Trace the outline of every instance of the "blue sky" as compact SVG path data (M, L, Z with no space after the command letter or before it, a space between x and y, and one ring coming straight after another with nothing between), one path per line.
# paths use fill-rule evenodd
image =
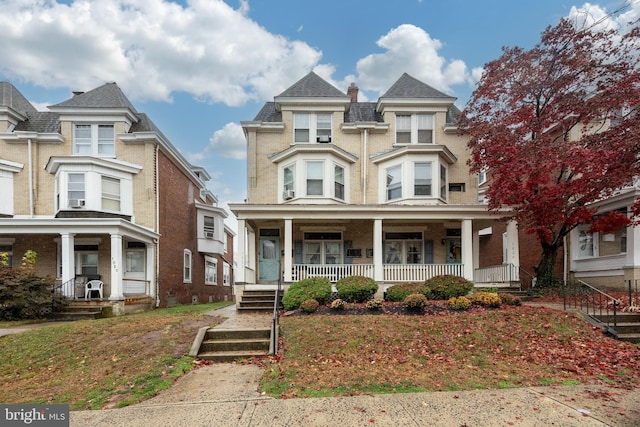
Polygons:
M209 186L223 207L246 198L245 143L239 121L252 120L261 106L312 70L345 92L352 81L360 88L360 100L374 100L405 72L453 96L461 109L466 104L486 62L500 57L502 46L534 47L544 29L566 16L576 20L596 20L627 3L628 7L608 21L616 26L640 16L640 0L602 0L592 3L564 0L515 1L511 0L339 0L310 1L292 0L191 0L187 1L143 0L56 1L52 0L2 0L0 23L3 32L0 47L0 80L10 80L38 109L68 99L74 90L88 90L115 80L140 112L145 112L190 162L206 168L213 178Z

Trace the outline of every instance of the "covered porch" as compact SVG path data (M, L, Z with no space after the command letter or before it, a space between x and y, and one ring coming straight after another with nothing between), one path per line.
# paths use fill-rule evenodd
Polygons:
M11 264L19 266L19 260L26 250L33 250L37 253L36 274L56 277L55 291L74 301L91 301L120 302L131 300L145 299L155 302L156 296L156 261L157 233L119 218L2 218L0 222L0 243L16 260Z
M348 206L291 205L285 213L282 206L233 205L232 209L238 218L239 242L237 284L268 284L281 280L286 284L310 277L323 276L334 282L348 276L358 275L372 278L385 288L396 283L422 281L438 275L458 275L474 282L497 280L499 274L512 281L511 268L496 266L491 275L479 267L478 238L480 231L500 219L486 211L485 206L400 206L394 205ZM508 228L509 264L518 265L517 229L514 225Z

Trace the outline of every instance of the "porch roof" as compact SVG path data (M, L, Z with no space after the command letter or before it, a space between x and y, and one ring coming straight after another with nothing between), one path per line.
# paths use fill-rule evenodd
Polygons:
M331 205L298 204L276 205L252 204L230 204L229 207L239 220L281 220L285 219L298 220L325 220L333 222L337 220L362 219L444 221L455 221L468 220L490 222L510 215L511 211L506 209L495 212L488 210L486 205L385 205L378 204L372 205L343 205L339 204Z
M63 233L82 234L117 234L136 239L143 242L152 243L161 236L159 234L149 229L119 218L97 218L93 219L89 218L0 218L0 235L17 234L59 234Z

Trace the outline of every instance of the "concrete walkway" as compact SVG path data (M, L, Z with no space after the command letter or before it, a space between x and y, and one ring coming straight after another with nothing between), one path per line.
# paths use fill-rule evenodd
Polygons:
M315 426L345 427L356 426L470 426L630 426L640 426L640 390L627 390L598 386L550 387L471 391L371 395L347 397L292 399L273 399L258 393L258 383L263 372L260 366L222 363L202 367L182 377L175 385L149 400L126 408L97 411L72 411L70 426L103 426L142 427L213 426L220 427L267 426L271 427L298 426L304 427ZM264 327L271 325L271 314L238 314L233 305L209 313L228 317L220 328L236 328Z

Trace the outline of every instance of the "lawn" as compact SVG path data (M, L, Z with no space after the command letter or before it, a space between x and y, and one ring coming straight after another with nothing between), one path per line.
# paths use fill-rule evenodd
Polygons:
M150 398L173 383L175 379L194 368L194 360L187 355L198 329L203 326L213 326L223 321L222 317L208 316L202 313L229 304L216 303L199 305L188 305L111 318L51 324L34 330L0 338L0 402L6 404L29 403L67 403L73 409L97 409L124 406Z
M549 309L525 306L515 307L503 306L497 310L474 308L467 312L426 314L409 316L388 314L368 315L342 315L320 314L281 317L281 352L265 362L266 369L261 384L262 391L273 397L311 397L379 393L504 388L547 385L604 384L621 387L636 387L640 385L640 348L605 336L601 330L572 314Z

